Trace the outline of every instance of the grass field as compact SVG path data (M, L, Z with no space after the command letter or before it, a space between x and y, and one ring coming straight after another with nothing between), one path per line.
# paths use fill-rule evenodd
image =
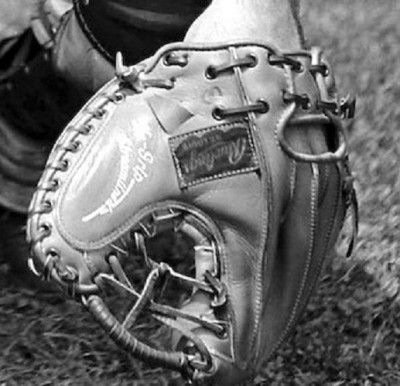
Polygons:
M339 253L329 261L317 290L300 322L292 339L284 345L265 369L259 380L262 385L287 386L400 385L400 299L397 295L400 287L400 180L399 176L400 154L400 38L400 2L396 0L304 0L303 12L304 26L309 44L323 46L335 70L339 89L342 94L349 92L356 93L358 97L357 117L351 133L351 162L355 174L360 206L360 236L354 256L347 260L341 255L345 245L339 245ZM108 339L80 306L55 294L39 292L23 285L7 273L7 264L1 264L0 272L0 386L35 385L41 386L94 385L181 385L179 378L176 374L168 374L159 369L149 369L129 358Z

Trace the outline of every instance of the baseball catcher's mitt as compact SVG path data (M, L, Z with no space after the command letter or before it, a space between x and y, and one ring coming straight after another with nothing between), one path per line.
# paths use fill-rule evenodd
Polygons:
M70 123L56 143L31 204L27 229L33 256L30 267L45 278L56 282L70 294L80 300L116 343L146 362L177 370L193 382L229 385L252 379L293 328L312 291L325 257L337 238L348 204L355 199L347 160L346 137L341 118L354 112L350 99L339 102L334 91L332 71L322 58L320 50L284 53L262 43L244 42L213 46L178 44L165 46L149 60L133 67L124 67L121 56L117 57L117 77L102 88ZM182 258L164 258L151 252L153 238L169 230L179 232L192 240L193 251ZM146 328L151 317L163 327L156 342L147 341L137 327Z

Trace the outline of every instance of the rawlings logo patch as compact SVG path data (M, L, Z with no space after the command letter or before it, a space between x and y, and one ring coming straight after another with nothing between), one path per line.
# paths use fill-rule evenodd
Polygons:
M182 188L208 181L233 175L250 172L258 169L258 164L252 139L248 125L242 121L237 123L226 124L199 130L186 134L173 137L169 139L170 146L173 156L178 175L180 186Z

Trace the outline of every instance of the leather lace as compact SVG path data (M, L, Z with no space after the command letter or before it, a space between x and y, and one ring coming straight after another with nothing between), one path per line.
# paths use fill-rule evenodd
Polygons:
M195 250L197 254L205 253L216 254L215 248L206 241L207 236L202 234L200 230L186 221L181 212L173 209L163 211L156 211L147 219L140 222L135 231L130 233L130 238L134 245L134 249L143 257L143 261L149 272L141 292L136 291L133 284L125 273L116 255L110 255L108 259L113 275L99 274L95 280L100 288L109 285L116 287L135 299L135 303L126 315L121 323L122 327L127 330L134 326L140 313L146 310L150 311L153 317L169 327L177 331L190 342L194 345L189 352L184 352L188 357L186 364L181 364L189 374L195 370L208 371L212 364L211 355L204 343L189 329L181 322L184 320L194 323L211 332L221 339L225 337L227 333L228 323L222 320L212 320L201 316L197 316L167 305L161 304L155 300L156 284L161 283L170 276L181 283L208 294L211 300L210 305L211 309L217 309L225 305L227 301L227 290L215 273L208 270L204 272L203 280L196 279L176 272L171 266L163 262L159 263L150 258L147 251L145 240L154 237L168 224L174 228L187 229L189 234L196 235L197 242L201 241L202 245L196 245Z
M28 217L32 222L34 217L36 218L37 230L35 235L30 241L31 256L34 252L35 247L52 234L52 226L47 222L41 221L41 215L51 213L53 209L53 204L45 195L49 192L56 192L60 186L60 180L54 175L57 173L63 173L68 171L70 165L69 160L65 157L69 154L79 152L81 148L80 136L87 136L92 134L94 127L92 119L101 120L106 115L105 106L109 103L118 103L124 99L124 95L120 89L109 94L105 93L100 95L101 100L96 109L92 111L89 109L84 110L85 118L79 126L70 126L65 129L67 133L72 134L67 142L59 142L55 147L58 157L50 157L45 167L46 179L39 182L34 199L40 194L40 198L28 212ZM96 292L96 286L79 287L79 277L78 272L72 267L64 265L60 263L60 253L55 248L47 251L44 251L45 259L42 272L38 271L35 266L31 257L29 261L29 266L34 273L46 280L52 278L58 281L66 284L68 293L73 296L79 291L84 292Z

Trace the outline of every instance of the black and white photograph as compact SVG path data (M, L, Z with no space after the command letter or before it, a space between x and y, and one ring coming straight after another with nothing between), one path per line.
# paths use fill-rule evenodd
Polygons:
M0 386L400 386L400 1L389 0L0 0Z

